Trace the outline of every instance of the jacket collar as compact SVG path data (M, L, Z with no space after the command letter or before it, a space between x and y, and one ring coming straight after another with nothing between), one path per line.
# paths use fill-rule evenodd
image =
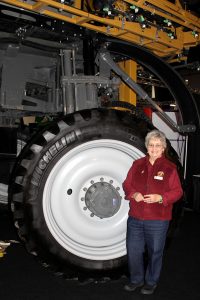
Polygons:
M165 160L165 156L163 154L161 157L156 159L154 163L154 165L156 165ZM149 160L149 156L147 153L146 158L146 162L147 164L150 163Z

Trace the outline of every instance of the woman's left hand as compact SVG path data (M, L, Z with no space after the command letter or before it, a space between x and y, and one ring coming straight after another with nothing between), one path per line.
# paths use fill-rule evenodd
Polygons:
M144 200L143 201L147 203L155 203L160 201L161 197L161 195L159 194L146 194L148 195L144 195Z

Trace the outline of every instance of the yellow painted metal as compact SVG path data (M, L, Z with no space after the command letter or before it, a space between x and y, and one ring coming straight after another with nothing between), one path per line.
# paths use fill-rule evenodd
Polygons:
M115 1L113 5L120 13L114 17L102 16L96 12L93 13L85 11L86 7L85 1L75 0L73 6L64 4L63 1L53 0L3 0L2 2L23 9L31 11L59 20L77 25L91 30L97 32L146 47L151 51L162 57L175 56L182 53L183 50L195 46L200 43L200 19L188 11L184 9L178 0L174 4L166 0L133 0ZM169 20L173 23L172 30L176 35L176 39L171 39L166 32L156 26L156 21L148 28L143 29L139 22L127 20L124 16L127 9L134 5L144 11L149 13L153 16ZM196 31L197 37L192 33Z
M82 5L82 2L84 1L80 0L74 0L73 4L73 8L74 7L78 9L81 9Z
M120 86L119 91L119 100L127 102L133 105L136 105L136 93L125 84L123 82ZM131 60L127 60L119 63L120 68L124 70L127 74L128 75L135 81L137 80L137 64L135 61Z

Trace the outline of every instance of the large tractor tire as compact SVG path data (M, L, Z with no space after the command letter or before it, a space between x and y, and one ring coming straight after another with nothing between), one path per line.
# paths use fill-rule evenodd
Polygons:
M76 277L81 278L85 277L101 278L106 275L111 278L124 268L126 264L126 225L129 203L124 198L122 183L133 161L145 155L144 137L151 126L146 122L133 117L130 113L109 109L80 111L51 124L33 137L23 150L14 169L9 190L9 195L15 223L19 234L29 251L51 266L55 266L59 272L64 272L68 278Z

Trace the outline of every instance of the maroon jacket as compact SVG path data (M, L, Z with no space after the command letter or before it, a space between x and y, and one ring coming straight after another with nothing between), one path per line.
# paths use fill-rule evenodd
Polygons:
M173 203L179 200L183 193L178 173L177 172L176 165L174 164L163 156L155 161L154 165L151 165L149 161L149 156L146 156L133 162L131 167L124 182L123 181L123 186L125 193L125 199L130 200L130 206L129 215L138 219L147 220L170 220L172 217L172 211ZM153 203L137 202L131 197L135 192L139 192L143 195L148 194L158 194L162 195L163 199L163 203Z

